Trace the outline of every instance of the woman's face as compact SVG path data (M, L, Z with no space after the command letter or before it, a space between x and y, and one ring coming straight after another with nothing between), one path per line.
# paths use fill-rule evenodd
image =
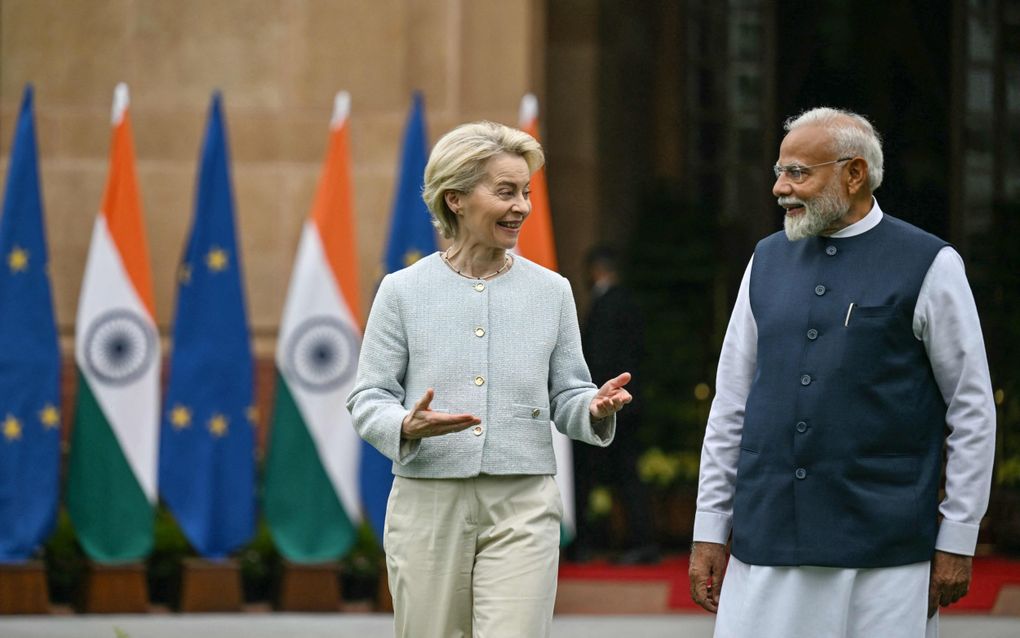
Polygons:
M531 211L530 192L530 172L524 157L503 153L488 160L485 175L470 193L448 192L447 203L458 215L457 239L491 248L507 250L515 247L522 224Z

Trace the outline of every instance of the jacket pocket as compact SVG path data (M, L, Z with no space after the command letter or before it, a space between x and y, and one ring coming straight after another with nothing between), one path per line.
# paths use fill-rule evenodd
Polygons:
M525 404L513 404L511 414L516 419L524 419L538 423L547 424L550 420L550 411L548 407L544 407Z

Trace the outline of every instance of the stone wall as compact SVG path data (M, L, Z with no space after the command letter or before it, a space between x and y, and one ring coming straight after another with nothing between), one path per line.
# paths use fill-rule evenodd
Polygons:
M459 122L484 118L515 124L521 95L532 90L543 102L545 0L0 0L0 180L5 181L12 133L24 84L34 83L44 202L56 310L66 352L70 352L78 294L91 232L107 175L112 94L117 81L129 83L139 179L155 282L157 322L165 335L173 316L176 265L191 221L200 144L212 91L223 91L250 319L259 355L271 354L302 222L309 211L325 152L333 96L341 89L352 94L351 145L363 309L369 307L389 224L401 134L414 88L424 91L430 142Z

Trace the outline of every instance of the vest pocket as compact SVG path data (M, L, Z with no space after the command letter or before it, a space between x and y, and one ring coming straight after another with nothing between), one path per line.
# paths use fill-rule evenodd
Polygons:
M920 504L918 500L917 485L919 478L919 457L906 454L889 454L853 458L847 461L846 488L852 502L856 502L858 512L871 522L866 526L874 535L880 527L881 533L893 537L899 536L914 537L919 533Z
M918 456L907 454L882 454L876 455L863 456L850 461L852 469L847 473L851 478L867 482L874 482L885 485L912 485L917 481L919 460Z
M897 343L905 338L913 339L911 325L904 320L904 313L899 305L886 305L884 306L854 306L848 313L844 326L839 327L843 332L843 350L841 358L841 367L848 376L866 381L882 375L886 372L882 364L887 353L897 350Z

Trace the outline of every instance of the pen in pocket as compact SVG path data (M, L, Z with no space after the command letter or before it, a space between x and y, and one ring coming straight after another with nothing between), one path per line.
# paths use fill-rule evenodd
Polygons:
M845 328L846 327L848 326L852 311L854 307L854 302L851 302L849 305L844 324Z

